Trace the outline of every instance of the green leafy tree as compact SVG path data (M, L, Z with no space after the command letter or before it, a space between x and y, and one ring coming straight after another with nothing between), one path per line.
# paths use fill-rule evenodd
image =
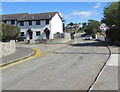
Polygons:
M102 32L101 31L99 28L101 23L99 21L93 20L88 20L88 23L84 23L83 26L83 30L87 33L85 34L92 35L94 37L96 36L94 35L98 32Z
M120 1L118 2L109 3L106 7L105 5L103 12L104 18L103 17L102 22L107 24L107 25L111 27L113 25L118 25L119 21L118 22L118 18L120 15L117 13L119 13L118 8L119 5L117 4L120 4Z
M16 26L12 26L4 23L1 23L0 26L0 35L2 39L0 40L4 41L8 41L12 39L14 39L18 36L20 32L20 28Z
M88 23L82 23L82 28L84 28L87 24Z
M107 37L111 39L109 40L116 41L120 41L120 26L119 28L120 24L120 1L116 2L109 3L105 8L104 6L104 12L103 10L104 14L103 12L104 16L102 20L102 22L107 24L109 26L110 30L107 30L106 33Z

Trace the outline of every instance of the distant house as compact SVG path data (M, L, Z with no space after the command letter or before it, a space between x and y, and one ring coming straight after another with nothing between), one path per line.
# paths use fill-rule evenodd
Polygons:
M0 17L2 18L0 19L2 23L3 22L7 24L14 25L20 27L21 31L21 34L19 34L29 40L30 39L38 40L41 39L54 39L54 34L59 33L57 32L62 33L63 33L63 25L61 17L58 12L47 12L49 13L45 13L31 14L25 13L13 14L1 15Z
M66 27L66 30L69 32L73 32L78 31L79 27L80 29L79 24L75 24L71 25L69 23Z
M103 22L100 26L100 29L104 31L109 30L109 27L104 23Z

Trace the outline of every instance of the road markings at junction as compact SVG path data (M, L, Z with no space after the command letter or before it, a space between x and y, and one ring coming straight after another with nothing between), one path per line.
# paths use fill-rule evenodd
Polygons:
M70 45L66 46L65 46L54 50L43 53L40 49L36 48L31 48L36 51L35 52L33 55L23 58L19 60L17 60L10 62L4 64L0 66L0 69L4 69L17 64L23 62L27 61L36 57L42 56L53 52L57 50L63 49L69 46Z
M35 53L30 56L23 58L19 60L12 61L4 64L0 66L0 69L4 69L19 63L27 61L36 57L38 57L42 55L41 52L41 50L36 48L31 48L36 51L35 52Z

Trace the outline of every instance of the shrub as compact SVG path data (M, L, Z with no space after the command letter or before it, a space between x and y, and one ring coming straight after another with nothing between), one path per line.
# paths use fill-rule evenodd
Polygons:
M14 39L19 35L20 31L20 28L16 26L9 25L4 23L1 23L0 26L0 35L2 39L0 40L3 41L11 41L9 40Z

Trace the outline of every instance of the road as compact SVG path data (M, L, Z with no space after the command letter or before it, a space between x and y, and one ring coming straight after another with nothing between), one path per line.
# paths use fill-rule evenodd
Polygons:
M2 70L2 82L3 90L88 90L88 89L94 81L97 75L109 56L109 49L108 51L107 47L103 46L103 43L95 41L86 41L82 39L84 38L78 38L77 36L76 43L76 44L66 47L66 48L55 51L52 53L47 54L30 60L25 62L20 63Z

